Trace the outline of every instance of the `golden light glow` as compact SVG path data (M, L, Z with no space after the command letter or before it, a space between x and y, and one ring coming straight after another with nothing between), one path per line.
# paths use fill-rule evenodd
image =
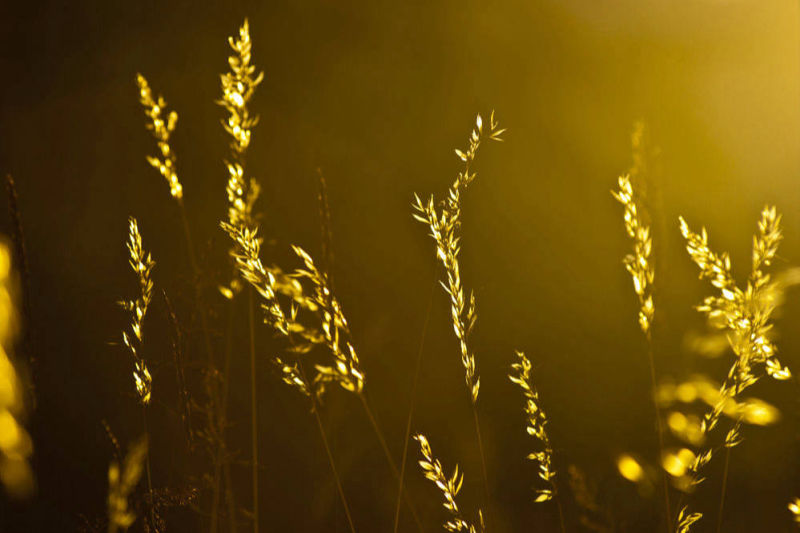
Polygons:
M800 525L800 498L796 498L788 504L788 509L792 514L795 522Z
M662 458L662 467L672 476L678 478L686 475L689 470L696 460L695 454L687 448L683 448L674 452L666 452Z
M740 410L743 423L763 426L775 424L780 420L781 416L780 410L765 401L754 398L746 400L740 404Z
M688 443L696 446L702 444L705 437L700 418L694 415L686 415L677 411L672 411L667 418L667 424L671 431L675 436Z
M644 470L637 460L627 454L623 454L617 458L617 467L620 474L626 479L634 483L639 483L645 480L645 475Z

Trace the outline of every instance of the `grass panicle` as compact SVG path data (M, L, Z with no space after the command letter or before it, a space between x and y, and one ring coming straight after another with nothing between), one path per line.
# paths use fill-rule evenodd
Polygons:
M183 189L177 174L175 154L169 145L170 137L176 126L178 115L175 111L167 111L167 103L161 95L154 97L147 80L143 75L137 74L136 79L140 94L140 101L149 120L146 127L151 131L157 142L160 154L156 156L147 156L148 161L166 180L170 188L170 195L178 201L182 201Z
M108 533L115 533L119 531L126 531L134 523L136 516L129 506L128 498L134 490L140 479L143 470L144 462L148 452L147 438L141 438L132 445L126 455L121 466L117 460L111 462L108 472L108 493L107 502L108 524Z
M423 434L418 434L413 437L419 444L422 457L418 462L426 478L433 482L442 493L444 499L443 506L449 512L449 517L443 524L444 529L451 532L461 532L476 533L477 531L484 532L485 528L482 511L478 510L478 528L465 519L456 501L456 497L460 491L463 481L463 475L459 471L457 464L451 476L446 475L439 460L435 458L427 438Z
M486 139L502 142L502 135L506 130L498 126L492 110L488 126L485 130L481 114L477 115L475 126L470 135L467 148L455 150L456 155L463 163L463 167L450 187L446 198L436 204L432 194L426 203L415 193L413 218L427 225L436 244L436 256L444 268L448 280L440 282L450 299L453 328L459 344L462 364L465 370L465 381L470 399L476 436L480 454L485 498L489 506L490 494L486 462L477 408L480 386L480 378L476 373L475 357L469 339L477 318L474 292L470 292L467 300L461 277L461 271L459 258L461 235L461 194L477 176L471 169L482 141Z
M323 345L334 359L331 365L315 365L316 374L312 380L318 395L323 393L328 383L335 382L347 391L361 393L365 380L341 305L331 291L326 274L318 269L310 255L298 246L293 246L294 251L304 264L304 268L298 269L289 277L282 280L265 267L260 258L261 240L257 233L257 228L253 230L224 223L221 225L237 245L237 250L234 256L241 275L261 296L266 323L278 333L290 341L292 350L297 353L305 353L317 345ZM309 311L319 327L304 326L297 317L301 308ZM288 313L278 298L280 293L293 295ZM307 292L299 283L301 279L310 282L311 291ZM279 289L287 283L292 283L292 290Z
M122 307L130 313L130 328L122 333L124 344L132 356L134 365L133 375L138 398L142 405L146 405L150 402L152 390L152 378L145 362L140 353L142 341L142 324L152 298L153 285L151 272L155 264L150 253L144 251L137 221L134 217L130 217L127 247L129 254L129 264L136 275L139 287L139 292L136 298L119 302Z
M728 341L735 357L728 373L719 390L719 400L705 415L700 426L705 437L717 426L727 405L738 400L740 395L765 375L781 381L791 378L791 372L777 359L777 349L772 339L772 314L780 297L766 270L775 258L782 237L781 218L774 207L763 208L753 243L751 273L744 288L738 287L732 274L730 256L726 253L718 254L710 249L705 227L698 233L692 231L683 218L679 219L681 232L687 243L687 251L700 270L700 278L707 278L720 295L707 296L696 309L707 316L710 326L726 332ZM717 451L713 446L707 446L697 454L689 469L692 486L700 484L704 479L701 473ZM722 445L726 450L726 455L743 440L741 434L742 417L738 416L725 435ZM678 521L678 533L686 533L703 515L697 512L689 513L684 505ZM724 503L724 483L720 507Z
M626 175L618 178L619 190L611 193L624 207L624 220L626 232L633 242L633 253L626 255L623 262L633 281L634 290L639 300L640 307L638 320L640 328L649 339L651 335L651 329L654 313L654 307L652 289L654 278L654 269L651 256L652 250L652 238L649 225L645 224L640 215L640 208L635 199L630 176Z
M245 164L245 155L251 139L251 131L258 121L258 117L250 114L248 104L256 88L263 78L263 73L258 74L254 79L255 66L251 64L251 42L248 19L245 19L239 30L238 38L229 37L228 41L234 53L227 58L230 71L221 75L222 98L217 103L225 108L229 116L223 123L225 130L231 137L231 161L227 161L228 181L226 187L228 205L227 222L233 226L254 227L253 207L260 194L260 185L253 177L248 181L244 180ZM248 292L248 316L250 359L251 405L251 436L253 507L253 528L257 533L259 526L258 455L257 388L253 297L252 292ZM235 276L228 288L221 288L223 295L231 296L237 292L240 285ZM222 379L228 380L227 375Z
M522 351L516 351L518 362L512 364L512 372L509 376L510 381L520 387L526 402L524 410L527 416L526 427L527 433L539 441L542 447L541 451L533 452L526 457L538 465L540 479L546 484L547 488L536 490L535 502L544 502L552 500L557 494L557 487L555 482L556 472L553 466L553 449L546 428L548 421L546 414L541 405L537 391L531 377L532 364Z
M432 236L436 244L436 253L444 268L447 276L447 281L441 284L450 297L453 326L456 336L459 341L462 361L465 371L465 379L472 403L477 403L480 387L480 378L476 374L475 358L468 341L476 319L475 297L472 291L466 299L461 277L459 257L461 234L461 194L477 176L471 169L483 138L502 142L502 135L505 131L496 123L492 112L488 129L484 131L482 116L478 115L475 126L469 138L468 147L464 150L456 149L455 152L464 165L450 188L446 199L436 204L433 195L425 203L415 193L414 218L428 225Z
M630 174L618 178L619 191L612 191L613 197L624 206L623 220L626 232L633 243L633 251L624 257L623 262L632 279L634 290L639 302L638 322L647 342L651 386L658 441L658 456L662 458L665 454L663 424L655 397L657 387L652 326L655 310L653 296L653 287L655 272L652 256L653 246L650 226L646 223L641 203L635 194ZM643 172L646 158L642 154L642 126L638 125L633 134L634 158L634 170L639 177ZM669 485L666 473L662 468L661 472L667 531L672 531L672 511L670 502Z

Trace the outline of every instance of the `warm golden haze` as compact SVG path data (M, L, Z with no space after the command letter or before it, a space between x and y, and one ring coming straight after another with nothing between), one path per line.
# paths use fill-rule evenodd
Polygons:
M4 173L7 208L0 216L0 316L0 531L103 533L436 533L783 533L800 528L800 328L800 214L796 184L800 169L800 2L619 2L609 5L586 0L474 3L322 2L122 3L75 0L68 10L46 3L8 5L5 104L0 107L0 171Z

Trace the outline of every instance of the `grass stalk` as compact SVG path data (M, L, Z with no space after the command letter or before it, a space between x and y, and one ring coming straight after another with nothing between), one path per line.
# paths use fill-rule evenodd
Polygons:
M346 516L351 533L355 533L355 529L349 507L333 457L325 430L319 415L318 404L316 396L313 393L309 395L312 405L312 410L321 436L328 460ZM302 364L298 362L298 368L303 381L307 383L306 375Z
M232 299L229 302L227 329L226 327L224 362L222 381L221 407L220 410L222 421L227 420L227 409L229 394L230 372L232 345L232 341L235 307ZM226 502L228 506L228 510L230 526L230 531L236 532L235 517L235 507L230 479L230 465L226 458L222 457L223 451L220 447L217 452L217 456L215 462L215 473L220 467L226 480L225 483L226 488L225 493ZM219 491L216 491L212 506L212 531L216 531L220 503L219 498Z
M335 481L350 529L351 533L355 533L355 530L350 511L343 489L339 475L336 468L325 431L320 418L318 411L316 400L312 400L313 404L312 410L315 416L315 418L326 452Z
M402 458L398 484L398 494L394 521L393 532L397 533L399 522L401 504L403 497L403 489L411 427L413 417L417 387L421 371L424 348L428 326L432 308L434 294L437 283L437 274L435 271L431 286L430 294L428 302L418 351L416 360L411 392L410 397L409 411L407 419Z
M726 447L723 475L721 492L717 520L716 532L720 533L723 519L723 513L728 480L730 458L731 452L731 447Z
M658 456L659 465L664 453L664 435L663 425L656 398L656 393L657 387L652 334L648 331L646 335L648 350L648 357L651 385L651 393L657 426L658 448L659 458ZM667 532L672 533L673 529L672 524L672 517L667 474L664 468L658 468L661 472L664 496L664 501L666 517Z
M396 480L400 480L400 474L396 464L392 457L384 436L376 420L363 392L359 392L358 396L371 425L380 443L385 456L393 475ZM402 497L409 507L410 510L418 527L419 531L423 531L423 527L413 503L406 493L402 493Z
M223 464L223 474L225 479L226 489L225 493L227 506L228 506L229 530L232 533L236 533L237 529L236 520L236 506L232 486L233 488L230 470L230 462L226 460Z
M471 402L474 423L479 451L480 455L483 481L484 490L486 501L486 505L487 511L490 511L491 504L486 464L483 444L476 404Z
M183 200L178 198L178 203L187 247L187 251L194 278L193 283L195 291L195 304L200 317L202 333L207 355L207 362L210 368L214 367L214 358L210 332L205 311L202 305L202 292L199 279L200 271L196 258L190 225ZM217 453L213 486L213 499L215 503L212 508L211 525L211 533L216 532L221 472L221 455L223 447L220 443ZM219 409L216 384L211 383L209 398L211 405L209 412L209 426L220 434L220 438L224 440L223 428L219 419Z
M154 510L154 500L152 484L150 459L150 455L148 451L145 458L145 466L148 491L148 505L152 530L153 532L157 531ZM150 446L150 436L147 421L147 410L146 405L142 405L142 412L143 428L148 450L152 449Z
M248 289L248 314L249 336L250 362L251 384L251 410L252 456L252 478L253 500L253 527L254 533L258 533L259 527L258 472L258 431L257 408L257 390L256 367L255 340L255 328L254 309L253 288Z
M561 496L559 491L555 491L555 498L558 512L560 528L561 533L566 533L565 521L564 517L562 501L561 500Z

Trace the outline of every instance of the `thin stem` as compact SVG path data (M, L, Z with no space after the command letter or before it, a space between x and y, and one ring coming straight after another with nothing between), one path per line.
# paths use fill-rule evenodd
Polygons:
M223 474L225 479L226 489L226 501L228 508L229 521L230 533L236 533L237 529L236 522L236 506L232 486L232 482L230 470L230 462L226 460L223 464Z
M142 416L144 432L148 447L148 453L146 454L145 461L146 474L149 498L149 509L152 529L155 533L156 529L155 515L153 507L154 501L151 476L150 455L150 438L147 421L147 410L145 405L142 405Z
M229 396L230 374L233 329L235 309L234 301L232 298L229 302L229 314L226 335L223 377L222 384L223 388L221 396L221 418L224 427L227 416L227 408ZM236 524L236 509L230 473L230 463L227 457L223 458L221 448L218 453L219 458L225 479L225 496L228 509L228 515L231 533L235 533L237 529ZM214 502L218 507L219 501L218 499Z
M720 533L723 516L723 512L726 495L727 484L728 478L731 449L730 447L726 447L725 459L721 493L717 521L717 525L716 532Z
M202 296L199 281L200 272L194 252L194 249L189 222L183 202L179 201L180 212L182 220L190 263L195 278L194 283L196 304L200 316L202 329L209 363L213 365L214 360L210 332L207 321L207 317L201 304ZM212 394L212 403L217 399Z
M182 224L187 244L187 250L192 270L195 275L199 272L199 270L194 252L193 239L192 241L190 226L183 201L180 199L178 200L180 215L181 213Z
M436 286L437 273L434 268L434 278L431 284L431 289L425 316L416 362L410 398L410 402L404 439L404 444L398 486L398 495L394 523L393 532L397 533L403 492L404 477L406 468L409 441L417 388L422 365L424 347L432 306L434 293Z
M363 392L359 392L358 396L373 429L380 443L391 470L395 478L399 480L400 476L395 462L394 462L383 434L379 427ZM402 493L402 497L409 507L410 510L418 527L419 531L423 531L422 525L416 510L413 504L406 493Z
M475 428L479 450L481 462L483 482L486 500L487 510L490 505L490 497L488 479L483 445L476 405L475 403L471 403Z
M213 489L212 502L212 510L210 520L210 531L213 533L217 532L218 522L219 503L220 489L220 477L223 459L222 457L223 451L221 446L218 447L214 462L214 477L215 481Z
M200 318L204 341L207 353L207 361L210 369L214 368L214 358L210 332L205 312L202 305L202 293L199 280L200 270L196 259L190 226L183 201L179 198L178 203L185 236L189 260L194 276L195 302ZM213 491L215 504L212 509L211 524L211 532L216 533L217 516L220 485L220 467L221 455L223 447L220 443L216 459ZM209 386L209 393L211 405L209 412L209 424L210 428L216 429L224 441L224 433L221 426L218 422L219 412L216 384L212 381Z
M656 393L657 389L652 336L650 332L646 333L651 384L651 395L653 403L657 427L659 463L664 454L663 426L656 398ZM672 533L672 519L668 480L666 472L663 468L658 468L661 472L664 495L664 502L666 514L666 523L668 533Z
M554 481L552 484L555 495L555 499L557 506L561 533L566 533L565 521L563 511L560 493L557 490Z
M337 487L341 499L351 532L351 533L355 533L355 529L353 523L350 511L345 497L340 478L336 469L332 455L324 429L317 408L316 401L314 401L314 405L312 409L321 435L326 452Z
M251 288L248 292L248 318L249 326L251 389L251 418L252 440L252 474L253 496L253 504L254 520L253 518L254 533L258 533L259 525L258 473L258 432L257 409L257 387L256 370L255 337L254 312L253 290Z
M331 470L333 474L339 495L347 518L351 533L355 533L355 530L350 511L343 489L339 475L337 471L327 437L319 414L316 396L311 392L310 397L312 404L312 409L325 449ZM307 382L304 370L302 364L298 362L298 368L304 382Z
M399 477L399 473L396 465L391 456L391 453L386 442L383 434L378 425L363 393L358 393L359 398L370 422L376 434L392 471L395 477Z

